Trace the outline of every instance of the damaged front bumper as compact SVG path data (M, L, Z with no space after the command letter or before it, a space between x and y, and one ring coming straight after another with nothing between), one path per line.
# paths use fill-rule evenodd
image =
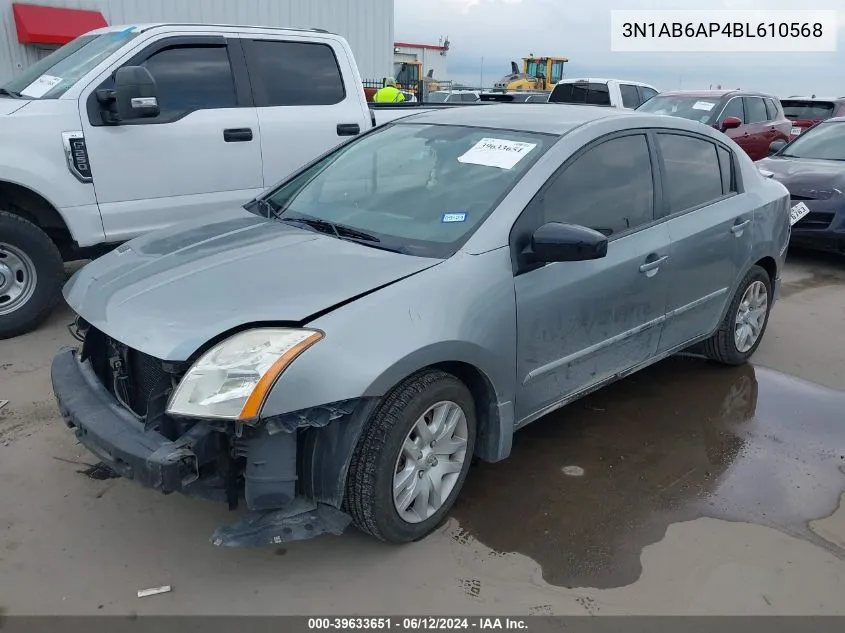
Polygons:
M61 351L54 359L51 370L53 389L61 414L80 442L100 460L121 476L166 494L176 492L192 496L228 501L234 507L232 494L244 495L251 512L234 525L218 528L210 539L214 545L232 547L252 547L310 538L324 533L341 534L350 522L350 517L331 505L316 502L296 492L296 451L297 435L294 429L277 430L272 436L265 428L254 432L252 437L235 437L210 424L198 422L176 439L170 439L146 425L143 420L126 409L102 384L88 361L81 361L74 349Z

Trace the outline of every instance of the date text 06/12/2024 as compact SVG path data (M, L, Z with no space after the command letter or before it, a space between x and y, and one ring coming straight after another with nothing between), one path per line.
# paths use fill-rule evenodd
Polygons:
M519 618L495 617L429 617L350 617L308 618L308 630L331 630L338 631L371 630L422 631L449 630L520 630L528 633L528 625L525 619Z

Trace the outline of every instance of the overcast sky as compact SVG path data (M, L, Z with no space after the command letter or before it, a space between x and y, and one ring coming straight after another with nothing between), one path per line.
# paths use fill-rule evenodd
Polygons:
M569 57L564 75L626 78L647 82L662 90L706 88L720 84L724 87L763 90L781 97L797 94L832 96L845 96L845 0L665 0L395 0L395 35L397 40L436 44L440 36L448 36L452 45L448 55L449 79L477 85L482 71L486 88L510 70L509 62L530 54ZM834 53L615 53L610 51L610 10L615 9L797 9L839 9L838 51Z

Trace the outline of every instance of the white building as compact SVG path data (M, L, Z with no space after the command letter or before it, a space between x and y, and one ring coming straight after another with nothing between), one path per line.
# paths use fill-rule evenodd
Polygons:
M379 78L393 74L394 0L27 0L23 2L0 0L0 83L4 82L51 51L85 32L108 25L134 24L156 22L196 22L306 28L321 28L345 37L351 45L363 78Z
M443 80L448 79L447 66L447 53L449 49L449 40L447 38L436 45L426 44L418 44L403 42L395 42L393 52L393 62L398 63L422 62L422 76L426 76L433 69L433 78Z

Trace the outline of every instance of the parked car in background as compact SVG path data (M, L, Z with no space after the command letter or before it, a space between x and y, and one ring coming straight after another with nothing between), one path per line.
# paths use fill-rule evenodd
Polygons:
M793 219L797 221L792 230L791 243L798 245L845 254L845 117L827 119L815 125L787 144L780 142L773 144L773 154L757 163L761 172L786 186L791 195Z
M833 98L801 97L791 97L787 99L782 99L781 102L785 116L792 122L790 136L794 138L810 127L821 121L834 117L845 116L845 97Z
M754 161L768 156L770 143L779 140L787 141L790 137L792 124L786 117L778 99L768 94L736 90L709 90L705 91L670 91L662 93L639 107L638 111L684 118L697 121L723 131L742 148Z
M544 103L548 101L550 92L535 92L521 91L519 92L498 92L482 93L479 98L483 101L488 101L504 103Z
M60 410L79 441L118 473L154 489L244 504L254 514L217 532L212 542L227 546L269 544L343 530L350 521L364 532L390 543L416 541L440 525L461 490L473 456L492 462L509 457L514 431L600 387L700 342L709 358L726 365L744 364L759 346L778 292L789 233L789 195L782 185L764 176L726 136L695 122L605 108L528 104L491 106L443 108L380 127L308 164L249 205L137 238L80 269L65 287L65 299L77 315L82 351L61 351L52 362L52 382Z
M479 92L468 90L458 90L450 91L442 90L429 92L426 98L426 103L472 103L480 100L480 96Z
M644 83L629 80L615 79L587 78L589 79L564 79L556 84L548 99L549 103L583 104L609 106L626 109L635 109L650 99L659 92L655 87Z

